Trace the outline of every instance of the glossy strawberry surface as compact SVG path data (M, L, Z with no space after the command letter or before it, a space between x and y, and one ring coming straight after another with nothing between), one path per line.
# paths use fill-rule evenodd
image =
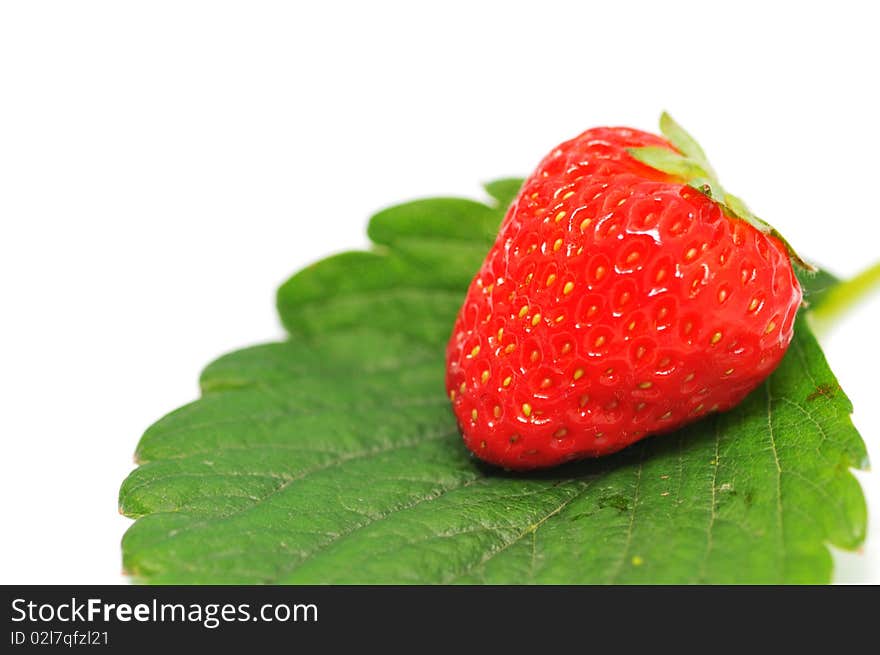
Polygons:
M496 241L468 290L447 349L447 390L467 448L483 460L512 469L530 469L613 453L648 435L672 430L711 412L729 410L760 384L779 363L793 335L793 322L802 297L787 251L781 241L726 213L718 203L679 179L634 160L627 149L650 146L676 150L662 137L626 128L595 128L555 148L527 180L505 216Z

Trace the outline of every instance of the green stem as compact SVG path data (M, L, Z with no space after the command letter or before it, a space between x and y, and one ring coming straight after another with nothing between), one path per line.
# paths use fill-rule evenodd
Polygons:
M815 324L826 328L835 322L858 302L880 286L880 261L862 271L853 277L834 286L827 292L819 305L811 313Z

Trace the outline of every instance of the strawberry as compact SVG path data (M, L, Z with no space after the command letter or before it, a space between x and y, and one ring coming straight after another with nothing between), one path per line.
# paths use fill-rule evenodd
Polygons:
M776 368L790 343L802 293L790 260L800 261L781 236L749 212L743 202L722 189L698 144L665 113L660 126L666 138L628 128L593 128L555 148L525 182L501 224L498 237L469 288L447 348L447 390L467 448L482 460L512 469L531 469L613 453L651 434L667 432L714 412L734 407Z

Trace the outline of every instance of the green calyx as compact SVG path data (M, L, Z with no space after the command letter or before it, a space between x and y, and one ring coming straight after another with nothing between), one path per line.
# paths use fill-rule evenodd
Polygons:
M745 221L760 231L775 237L784 244L793 263L807 271L816 271L815 267L801 258L787 240L773 227L752 213L741 199L725 191L721 185L703 150L696 140L664 111L660 119L660 131L679 152L675 152L663 147L628 148L629 154L638 161L657 170L679 178L717 203L728 216Z

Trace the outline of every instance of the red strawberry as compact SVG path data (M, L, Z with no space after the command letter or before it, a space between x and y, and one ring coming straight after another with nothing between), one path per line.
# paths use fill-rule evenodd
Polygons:
M447 349L447 389L467 447L483 460L513 469L531 469L615 452L648 435L673 430L708 413L730 409L761 383L780 362L793 336L793 324L802 294L789 257L795 255L776 232L750 214L742 202L722 190L698 145L665 114L660 123L669 140L628 128L594 128L552 150L528 179L505 216L496 241L472 283L458 317Z

